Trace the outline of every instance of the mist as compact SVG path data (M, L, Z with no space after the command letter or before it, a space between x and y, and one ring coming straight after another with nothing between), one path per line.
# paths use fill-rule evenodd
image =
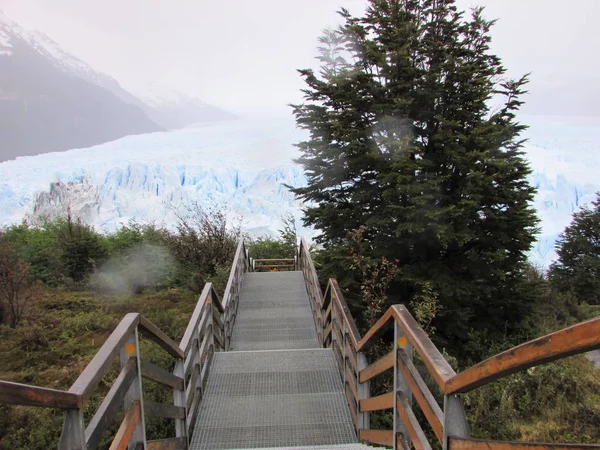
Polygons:
M98 291L119 294L139 293L146 289L154 288L161 280L166 278L174 270L175 262L167 249L161 246L144 243L128 250L110 259L101 266L92 277L91 283Z
M199 97L212 104L244 114L276 109L285 115L291 112L285 105L300 101L303 84L295 69L319 67L315 58L318 38L324 28L334 28L341 22L336 12L341 7L348 8L353 14L361 15L368 3L364 0L306 0L302 2L281 2L276 0L234 1L225 3L184 0L169 3L158 0L83 2L75 0L0 0L0 9L27 28L38 29L48 34L67 50L85 60L95 68L113 76L127 89L138 89L150 80ZM598 115L595 106L600 100L600 93L594 81L600 71L600 61L595 57L598 32L594 21L600 12L600 1L582 0L570 6L556 0L457 0L457 7L467 11L474 6L485 6L485 17L499 20L492 31L492 50L503 59L510 78L532 73L524 111L535 114Z

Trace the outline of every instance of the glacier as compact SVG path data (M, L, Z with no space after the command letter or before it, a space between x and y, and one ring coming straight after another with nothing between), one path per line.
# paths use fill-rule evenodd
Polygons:
M278 233L283 215L292 214L299 225L303 206L284 185L303 186L307 182L302 169L292 161L299 153L293 145L306 137L305 132L296 128L292 117L273 116L248 118L226 122L208 123L179 130L127 137L94 147L20 158L0 164L0 224L6 225L19 222L24 218L33 223L42 217L63 214L68 211L104 231L111 231L132 220L172 226L193 202L203 205L225 205L232 220L240 219L245 230L254 235ZM521 116L521 121L531 126L522 137L529 139L523 150L532 167L531 182L538 190L534 204L541 221L538 239L530 254L531 262L546 268L556 257L554 243L576 210L594 200L600 188L600 118L549 116ZM300 233L311 236L315 233L300 227Z
M302 139L302 132L296 129L291 118L268 120L243 120L206 124L175 131L131 136L93 147L20 158L0 164L0 223L6 225L26 219L33 222L43 216L57 216L67 211L105 231L111 231L132 220L170 226L177 222L177 215L184 215L191 204L225 206L232 220L241 220L244 228L254 234L271 234L278 231L283 216L291 214L300 219L301 205L284 185L301 186L306 182L302 169L291 161L297 154L291 143Z

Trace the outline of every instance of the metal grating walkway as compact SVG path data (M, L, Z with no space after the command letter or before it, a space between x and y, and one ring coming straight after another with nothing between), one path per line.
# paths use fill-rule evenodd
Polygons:
M253 273L245 275L232 342L233 351L215 354L210 370L209 378L190 445L191 450L210 449L230 449L319 446L328 446L357 443L356 437L332 349L320 349L301 271L274 273Z
M232 336L232 350L261 350L286 349L319 348L315 327L302 272L276 272L272 273L247 273L243 281L237 317Z

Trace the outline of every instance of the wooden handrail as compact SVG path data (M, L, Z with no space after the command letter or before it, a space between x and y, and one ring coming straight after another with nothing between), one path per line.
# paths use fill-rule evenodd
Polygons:
M477 439L467 438L449 437L448 450L596 450L600 449L600 445L571 444L553 443L536 443L516 442L500 441Z
M106 429L110 424L115 414L120 408L126 393L136 378L137 367L135 358L131 358L124 367L93 417L85 431L86 445L87 448L96 448L102 437Z
M89 398L121 349L133 331L139 323L141 315L137 313L128 313L122 320L74 383L68 391L81 396L85 403Z
M357 326L351 313L336 279L330 279L328 285L328 290L331 289L333 298L338 302L340 308L343 312L342 319L346 323L347 331L349 334L353 345L356 351L360 351L359 344L361 340L361 336Z
M183 358L185 355L178 345L155 325L143 316L140 316L139 330L143 335L157 344L174 357L179 358Z
M242 258L246 258L245 244L243 240L240 240L235 254L233 263L225 290L222 302L223 308L227 308L230 301L231 295L231 291L236 277L236 273L238 270L238 266L243 263L240 262Z
M39 387L17 383L4 381L0 381L0 403L13 405L30 406L46 407L64 409L78 408L82 404L80 396L70 392Z
M395 440L399 435L409 439L415 448L427 449L431 448L412 411L412 395L423 412L427 421L444 448L471 449L488 447L500 450L543 448L541 444L519 444L491 441L480 441L469 439L468 428L463 409L456 394L463 393L518 371L540 364L600 348L600 317L531 341L502 353L457 374L404 305L392 305L361 338L337 281L330 279L322 296L316 273L306 242L302 238L299 248L299 261L311 299L311 304L317 303L315 321L321 344L333 348L345 385L345 390L351 413L361 441L401 448L405 444ZM391 328L395 328L394 350L369 365L364 363L359 367L359 356L374 340ZM370 399L368 386L369 380L393 368L394 372L396 394L392 391ZM446 397L443 412L411 360L413 349L419 355L429 374ZM394 430L369 430L369 420L363 415L394 407ZM553 444L545 448L592 448L579 445L572 446Z
M185 353L187 355L191 343L205 308L206 301L213 289L211 283L207 283L204 287L202 292L199 297L189 322L179 346Z
M598 317L530 341L501 353L478 364L456 375L445 382L444 391L447 394L467 392L475 388L516 372L541 364L553 361L577 354L600 348L600 317Z
M92 449L96 447L107 427L125 403L126 415L110 448L123 449L129 447L132 439L143 448L167 448L187 446L189 432L201 398L198 394L206 380L211 359L215 351L224 350L230 340L243 274L249 267L249 259L242 239L237 247L223 303L210 282L205 285L197 303L187 328L179 345L149 320L137 312L126 314L67 392L3 381L0 381L0 403L66 409L66 417L59 445L61 449L83 448ZM85 430L83 409L104 376L113 365L119 354L122 369ZM139 339L140 334L158 345L176 359L174 374L140 358ZM175 419L177 437L148 444L145 440L145 415ZM160 404L143 401L142 376L173 390L173 404Z
M281 258L277 259L254 259L253 261L256 263L269 262L267 263L278 262L293 262L296 260L293 258Z

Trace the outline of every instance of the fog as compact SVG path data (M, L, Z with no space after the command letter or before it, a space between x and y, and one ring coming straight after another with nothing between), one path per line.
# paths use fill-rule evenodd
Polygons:
M138 88L152 80L200 97L209 102L237 112L283 109L287 103L300 100L302 82L295 69L315 66L316 40L322 29L340 23L336 11L342 5L358 15L364 10L365 0L313 0L293 1L269 0L214 2L187 0L168 2L161 0L107 0L100 2L73 0L0 0L0 9L27 28L41 29L66 49L90 63L94 67L116 77L126 88ZM594 23L600 12L600 1L582 0L569 4L555 0L458 0L459 7L466 8L476 4L486 6L486 17L500 19L493 31L493 49L503 58L510 75L516 76L532 71L530 93L525 112L580 115L596 115L596 104L600 99L597 83L600 63L594 56L600 33Z

